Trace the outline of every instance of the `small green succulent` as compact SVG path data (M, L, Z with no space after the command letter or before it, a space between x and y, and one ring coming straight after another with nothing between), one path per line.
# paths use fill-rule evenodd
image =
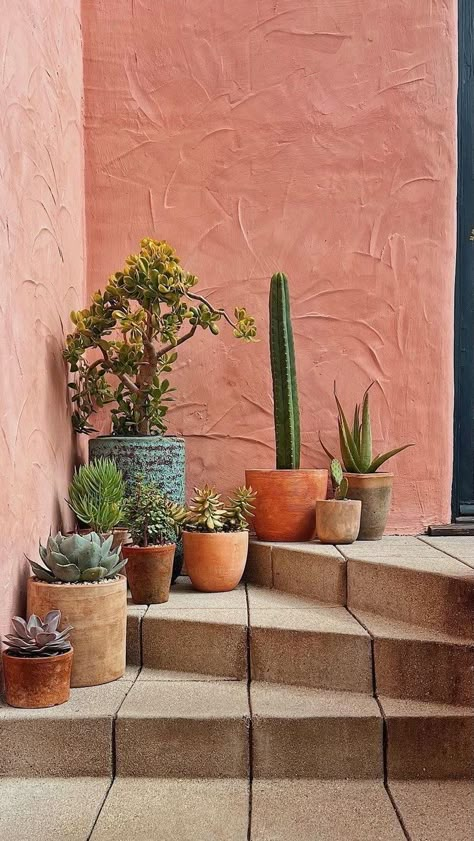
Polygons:
M343 476L343 472L342 467L338 459L334 459L331 461L330 470L335 499L340 500L345 500L347 497L348 487L349 487L347 478Z
M93 532L86 535L73 534L64 536L59 532L55 537L49 536L46 547L39 545L39 553L44 566L28 559L34 574L39 580L51 583L71 583L94 582L115 577L125 565L127 561L120 558L120 549L111 552L113 539L112 535L105 539Z
M236 489L229 498L226 516L226 522L230 531L242 531L248 529L248 521L253 516L256 494L251 487L242 486Z
M186 517L186 513L183 507L167 498L155 483L145 481L143 475L137 475L131 491L124 504L124 521L131 535L135 545L143 547L176 542L180 532L180 528Z
M106 458L99 458L90 464L81 466L75 472L69 487L68 505L81 523L88 525L95 531L102 534L109 532L119 523L123 515L123 503L125 490L123 476L113 460Z
M241 531L248 529L248 519L253 513L253 504L256 494L251 488L241 487L235 490L229 498L226 506L222 500L220 495L213 486L206 485L202 488L195 488L193 497L183 526L186 530L206 532Z

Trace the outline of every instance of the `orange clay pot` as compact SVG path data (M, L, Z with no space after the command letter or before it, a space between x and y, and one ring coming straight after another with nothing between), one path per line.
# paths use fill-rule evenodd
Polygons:
M324 544L351 544L356 540L360 529L361 507L361 500L337 499L333 499L316 502L316 530L319 541Z
M5 701L12 707L28 709L44 708L62 704L68 701L70 694L70 684L73 653L72 648L64 653L47 657L15 657L3 651L2 658L5 687Z
M257 493L255 507L255 516L252 522L258 539L266 541L285 542L309 541L315 537L315 501L327 499L328 469L288 470L268 470L245 470L246 485L252 487Z
M183 532L184 559L187 572L195 589L204 592L226 592L234 589L241 580L244 570L248 553L249 533L245 531L212 533L200 532Z
M169 598L171 580L175 550L175 544L167 544L143 547L131 545L122 547L123 556L127 559L127 577L133 600L136 604L159 604L167 602Z

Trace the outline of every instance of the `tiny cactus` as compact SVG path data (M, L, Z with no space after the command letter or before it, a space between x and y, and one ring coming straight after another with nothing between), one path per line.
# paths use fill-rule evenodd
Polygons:
M113 535L105 539L93 532L86 535L73 534L64 536L59 532L55 537L49 536L46 547L40 544L39 553L44 566L28 559L34 574L39 580L49 583L73 583L94 582L115 577L126 564L126 560L121 560L119 549L112 551Z
M290 310L288 283L286 276L279 271L271 279L269 304L270 316L270 348L273 389L274 413L276 448L276 469L298 469L300 465L300 424L294 346Z
M330 467L330 471L335 495L335 499L342 500L346 500L348 489L348 481L346 477L344 477L342 467L338 459L332 459Z
M27 623L22 617L14 617L12 621L13 633L5 636L4 643L7 647L7 654L19 657L48 657L67 652L71 647L69 636L72 626L67 627L61 631L57 630L61 619L61 614L59 610L52 610L42 619L32 613Z

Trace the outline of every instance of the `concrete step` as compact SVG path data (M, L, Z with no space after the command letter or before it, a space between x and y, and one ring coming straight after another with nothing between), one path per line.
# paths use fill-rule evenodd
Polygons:
M365 611L462 637L471 638L473 634L474 586L474 569L418 539L411 537L388 537L381 541L371 542L357 542L353 545L338 547L347 559L347 604L353 610Z
M361 611L355 609L354 614L374 639L374 661L376 690L379 695L456 705L474 705L474 640L469 640Z
M419 539L431 546L460 561L474 569L474 537L470 536L460 537L456 536L450 537L433 537L423 536Z
M461 779L474 778L474 708L379 697L385 721L386 733L386 757L388 780L406 780Z
M389 790L393 798L407 832L407 837L412 841L472 841L474 834L474 787L471 781L456 781L435 780L431 781L390 781Z
M284 544L280 543L266 543L251 539L245 574L245 580L250 583L280 590L334 604L345 604L346 596L346 562L336 547L323 545L317 542Z
M269 778L293 779L298 778L329 779L345 778L356 779L381 778L383 774L382 735L382 721L377 703L372 697L363 694L336 692L264 683L252 683L250 690L252 717L252 750L254 779Z
M74 689L67 704L46 709L32 710L15 709L0 702L0 777L111 777L113 768L112 739L114 719L132 684L125 679L98 687Z
M252 841L405 841L406 837L401 827L382 781L367 780L255 780L253 786L252 809ZM448 841L448 834L443 841Z
M252 680L318 688L372 693L371 641L368 634L344 607L327 605L274 590L248 585L249 614L250 618L250 656Z
M249 767L249 709L246 683L234 681L181 681L171 682L138 680L130 691L117 716L115 733L116 771L118 776L190 778L247 778Z

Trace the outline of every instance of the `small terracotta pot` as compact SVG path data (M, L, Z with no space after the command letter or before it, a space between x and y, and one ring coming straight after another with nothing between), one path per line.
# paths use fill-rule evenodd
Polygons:
M64 653L47 657L21 657L13 656L6 651L2 655L3 670L5 686L5 701L12 707L28 709L44 708L62 704L68 701L70 694L70 686L73 652L72 648Z
M344 473L349 482L348 498L355 500L360 500L362 504L360 529L358 537L359 540L379 540L383 536L390 508L393 482L393 473L377 473L367 474Z
M245 470L246 484L251 486L257 493L255 505L255 516L252 522L258 539L266 541L287 542L309 541L315 537L315 501L327 499L328 469L311 469L309 470Z
M175 549L175 544L166 544L146 547L130 546L123 546L122 552L127 561L127 577L133 600L136 604L160 604L169 601L169 596Z
M356 540L359 532L361 513L361 501L346 499L342 500L334 499L316 502L316 530L319 541L325 544L350 544Z
M213 533L197 532L183 532L183 538L184 556L186 569L194 588L204 592L225 592L234 589L241 580L245 567L248 551L249 533L246 531Z
M127 596L126 578L119 574L116 578L95 583L82 583L60 584L43 582L33 577L29 578L27 584L27 614L46 615L50 610L59 609L61 613L60 631L68 624L74 626L70 635L74 653L71 683L72 687L100 685L122 677L125 671L126 654Z

